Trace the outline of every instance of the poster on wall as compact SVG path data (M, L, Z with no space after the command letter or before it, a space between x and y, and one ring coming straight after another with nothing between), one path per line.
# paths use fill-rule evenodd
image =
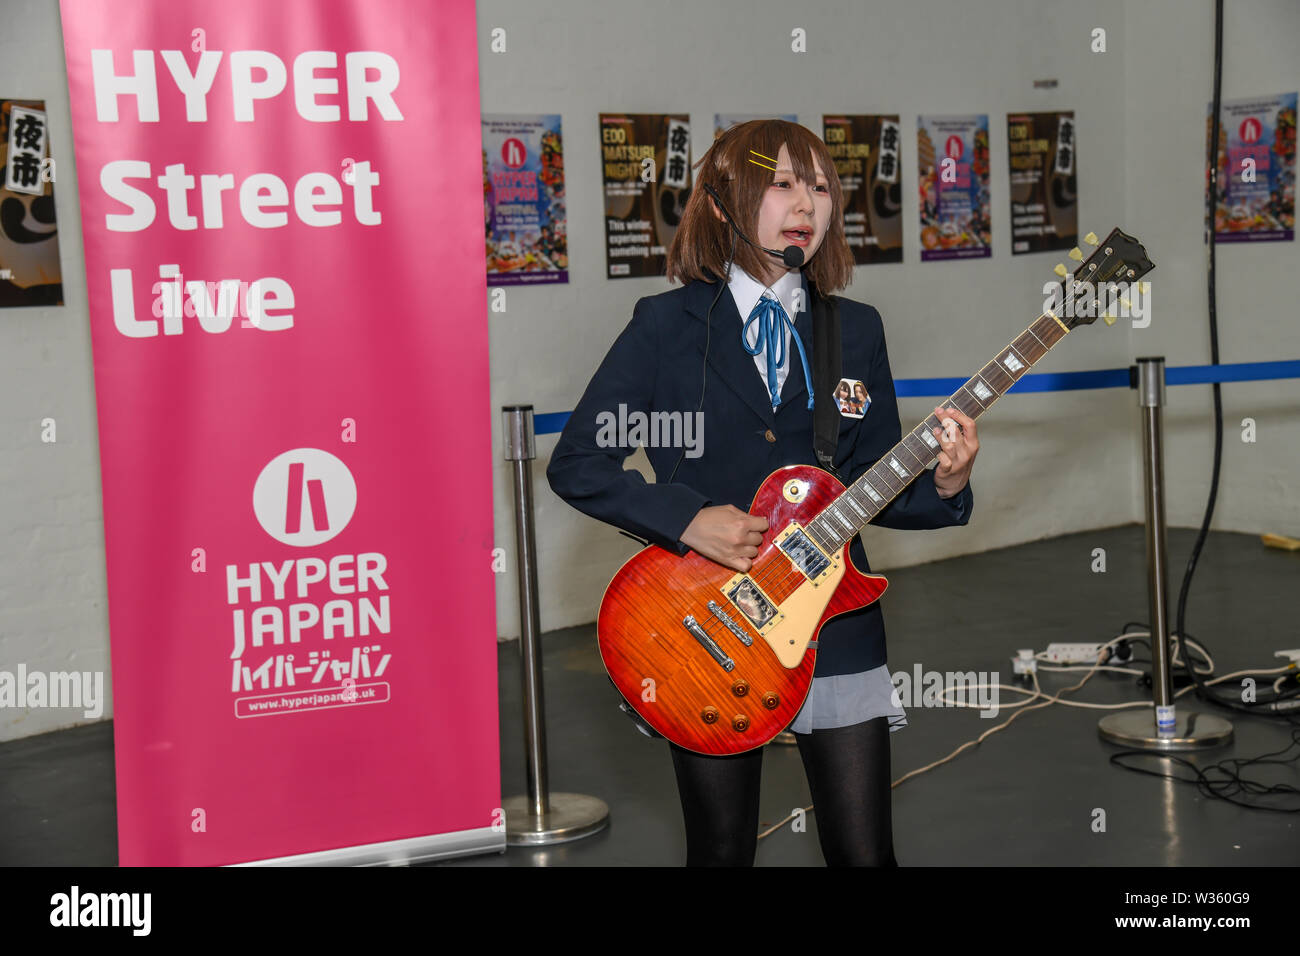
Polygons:
M600 128L605 210L607 278L664 275L666 267L666 253L683 215L691 186L689 115L601 113Z
M780 119L793 123L797 123L797 116L793 114L762 114L716 113L714 120L714 140L732 126L756 119Z
M902 262L901 133L898 114L886 115L838 115L823 117L823 139L836 167L843 193L845 235L857 265Z
M1077 245L1077 163L1074 113L1070 111L1007 115L1012 254L1021 254L1072 248Z
M1294 241L1297 92L1221 102L1219 142L1216 149L1218 167L1214 217L1215 242ZM1206 145L1212 133L1211 103L1207 108ZM1208 200L1209 176L1207 167L1206 188Z
M3 181L0 185L0 307L20 307L64 305L55 206L53 192L57 169L52 158L44 100L0 99L0 158L4 165Z
M567 225L561 121L560 115L484 115L482 122L482 150L487 273L490 286L568 282Z
M377 862L504 847L500 789L493 539L490 379L486 322L487 291L481 232L456 226L481 216L477 47L473 0L340 0L325 17L307 0L287 0L272 10L259 0L61 0L84 245L104 510L119 860L122 866L219 865L260 861ZM185 43L196 23L212 26L211 48Z
M986 114L961 116L918 116L918 158L922 261L991 257L988 118Z

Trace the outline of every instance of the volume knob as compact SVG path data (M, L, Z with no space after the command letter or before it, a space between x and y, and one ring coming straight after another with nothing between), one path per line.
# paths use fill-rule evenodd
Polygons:
M717 708L711 705L705 707L701 714L701 719L707 724L715 724L719 718L719 712Z
M779 703L779 696L774 692L769 691L763 695L762 702L767 709L774 709L778 707Z
M749 718L743 714L739 714L734 717L732 722L734 730L738 732L745 732L749 728L750 724Z
M739 697L743 697L748 693L749 685L747 681L742 678L736 680L732 686L732 690L735 695Z

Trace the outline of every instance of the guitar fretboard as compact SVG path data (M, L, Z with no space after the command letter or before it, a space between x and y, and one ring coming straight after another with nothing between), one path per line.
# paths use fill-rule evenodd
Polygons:
M807 532L825 552L834 554L855 536L921 473L937 460L940 446L931 429L943 427L933 413L911 431L807 525ZM1050 313L1044 313L953 394L940 404L944 407L955 407L976 420L1069 331L1064 324Z

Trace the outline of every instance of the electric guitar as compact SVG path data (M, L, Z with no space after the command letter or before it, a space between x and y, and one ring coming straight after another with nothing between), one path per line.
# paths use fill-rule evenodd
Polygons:
M749 571L740 574L692 551L683 557L652 544L625 562L604 592L597 623L598 647L607 672L629 705L656 731L683 748L709 755L736 754L764 745L790 724L806 700L813 676L818 633L826 620L874 603L888 586L884 575L861 573L848 558L851 540L938 456L939 446L930 429L941 426L933 413L847 488L827 471L808 465L790 465L771 474L759 488L748 513L768 518L769 528ZM1087 301L1113 303L1117 284L1134 284L1154 267L1139 241L1115 228L1086 260L1077 248L1069 255L1080 262L1072 275L1060 264L1061 303L1072 298L1077 316L1059 316L1050 307L943 403L976 419L1074 327L1094 322L1099 310L1086 308Z

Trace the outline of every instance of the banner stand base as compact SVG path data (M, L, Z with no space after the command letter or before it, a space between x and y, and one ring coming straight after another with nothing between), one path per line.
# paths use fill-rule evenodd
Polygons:
M486 827L477 829L417 837L391 841L240 863L232 866L396 866L482 853L503 852L506 848L506 835L504 831Z

